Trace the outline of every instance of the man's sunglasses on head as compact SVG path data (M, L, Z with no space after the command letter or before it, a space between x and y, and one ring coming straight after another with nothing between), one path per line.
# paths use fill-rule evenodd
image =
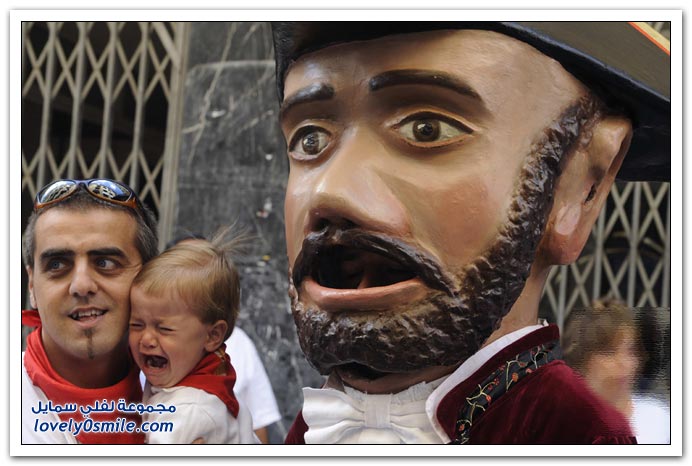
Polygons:
M52 182L46 185L37 195L34 202L34 212L43 208L62 201L68 198L82 188L91 195L100 200L113 204L128 207L138 212L141 210L141 203L132 189L123 183L108 179L90 179L84 180L63 179Z

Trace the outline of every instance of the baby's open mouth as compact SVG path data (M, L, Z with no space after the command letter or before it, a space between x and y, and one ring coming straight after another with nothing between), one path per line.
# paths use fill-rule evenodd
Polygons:
M168 362L167 358L160 356L149 355L144 357L144 361L146 366L151 368L155 368L159 369L167 366Z

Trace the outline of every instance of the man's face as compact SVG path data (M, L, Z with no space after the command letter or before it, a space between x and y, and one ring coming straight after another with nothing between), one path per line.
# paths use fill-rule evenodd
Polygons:
M281 123L288 145L290 172L285 206L287 247L294 285L293 308L302 347L313 364L324 373L337 366L345 378L365 375L361 367L346 366L351 363L385 372L414 371L437 363L452 364L449 355L435 354L434 340L446 338L453 349L455 337L466 341L453 363L459 363L479 348L517 298L509 296L500 316L489 313L480 305L466 312L464 301L477 299L466 292L494 286L490 283L469 283L480 258L496 246L500 235L506 228L525 161L550 125L586 91L554 61L521 42L496 33L484 31L439 31L390 37L329 47L300 58L287 73ZM449 313L459 314L463 323L446 323ZM466 328L468 335L454 335L460 325ZM377 344L369 334L384 336ZM358 335L347 328L358 328Z
M37 219L35 230L35 263L28 270L32 305L38 309L42 323L42 338L46 352L58 371L61 364L69 364L81 360L107 360L117 352L126 351L126 334L129 316L129 292L132 281L141 266L141 257L135 245L137 224L134 218L124 212L96 207L84 212L53 207Z

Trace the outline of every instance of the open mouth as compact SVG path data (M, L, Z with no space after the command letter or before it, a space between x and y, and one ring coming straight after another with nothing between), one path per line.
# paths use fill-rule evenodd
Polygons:
M346 246L337 245L323 249L311 265L310 277L320 285L327 288L342 289L360 289L386 286L412 279L417 276L415 272L397 260L369 251Z
M85 321L93 320L100 316L104 315L107 312L104 310L100 310L92 309L90 310L84 310L72 312L69 317L76 321L84 322Z
M360 290L379 287L386 287L417 279L431 288L453 293L451 282L433 257L415 247L400 240L382 234L356 229L341 230L334 227L328 227L321 231L308 234L305 239L301 250L295 262L292 279L295 286L299 287L304 279L310 279L321 287L339 290Z
M145 367L152 369L162 369L168 366L168 362L167 358L160 356L149 355L145 355L144 358Z
M292 275L293 283L297 290L302 288L307 296L324 311L377 311L386 310L422 299L432 289L440 290L449 295L456 295L452 283L434 257L419 247L381 233L367 231L359 228L342 229L331 224L320 231L309 233L303 242L301 250L295 260Z

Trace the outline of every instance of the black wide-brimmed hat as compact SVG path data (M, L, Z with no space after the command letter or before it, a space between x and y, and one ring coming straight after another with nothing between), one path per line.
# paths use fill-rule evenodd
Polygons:
M478 29L495 31L523 41L561 63L564 68L589 87L609 104L623 108L633 122L634 134L630 149L618 174L618 178L628 180L670 181L670 133L670 54L667 44L644 24L627 22L403 22L294 22L272 23L275 51L277 82L279 97L283 101L284 79L289 66L302 55L339 43L372 39L389 35L448 29Z

